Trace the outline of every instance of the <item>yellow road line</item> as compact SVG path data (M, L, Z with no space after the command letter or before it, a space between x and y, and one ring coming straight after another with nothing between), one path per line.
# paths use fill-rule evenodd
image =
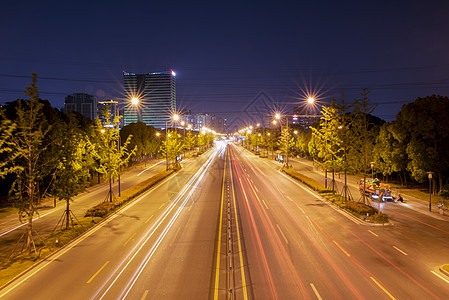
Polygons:
M234 207L235 217L237 232L237 237L239 250L239 254L241 273L241 277L243 289L243 296L245 300L249 299L248 298L247 292L246 281L244 270L244 264L243 262L241 241L239 228L239 224L236 206L235 195L233 180L232 171L231 169L230 175L232 192L233 202Z
M392 247L404 255L408 256L406 255L409 255L397 247L395 246Z
M123 245L123 246L127 246L125 245L137 234L135 233L133 234L132 235Z
M316 296L319 300L322 300L322 298L319 293L317 289L315 287L313 283L310 283L310 285L312 288Z
M154 215L152 215L145 221L145 225L149 220L150 222L150 218L151 220Z
M391 299L392 299L396 300L397 299L390 294L392 293L390 293L378 282L372 277L369 277L387 294Z
M219 232L217 246L217 256L216 267L215 282L214 299L218 299L218 293L220 266L220 261L221 257L220 256L221 241L222 221L223 217L224 195L225 186L226 164L226 157L225 155L224 170L223 174L222 191L220 208L219 223Z
M182 227L179 227L175 234L175 235L172 241L169 246L172 247L173 244L176 239L179 232L181 228Z
M165 202L158 208L161 209L164 205L165 207L166 202Z
M334 240L333 241L340 249L342 251L349 257L351 255L346 251Z
M145 290L145 291L142 296L141 299L141 300L145 300L148 294L149 290Z
M90 283L102 270L102 269L106 267L106 266L109 262L108 260L93 276L85 283Z

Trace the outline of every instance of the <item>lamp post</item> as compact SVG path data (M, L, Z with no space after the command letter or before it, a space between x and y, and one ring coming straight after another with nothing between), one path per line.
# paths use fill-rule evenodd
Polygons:
M431 171L427 172L428 173L429 183L429 211L431 211L431 192L432 182L432 178L433 172L429 172Z
M372 179L374 180L373 170L374 166L374 162L370 162L372 173Z
M287 170L289 167L289 131L288 116L286 116L286 134L287 132L286 141L286 158L285 163ZM278 113L276 113L275 117L278 121L279 120L281 119L281 115ZM281 130L281 136L282 134L282 128Z
M183 151L184 149L183 154L185 160L186 155L185 157L185 136L186 134L185 121L181 121L181 124L183 128Z
M165 148L166 152L166 170L170 169L169 168L168 150L168 127L167 129L168 125L168 121L167 119L165 128L166 130L166 150Z

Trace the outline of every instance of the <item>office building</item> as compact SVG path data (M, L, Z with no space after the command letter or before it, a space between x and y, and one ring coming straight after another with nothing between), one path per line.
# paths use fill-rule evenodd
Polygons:
M124 126L140 121L147 125L157 128L164 128L167 121L171 124L171 116L176 110L176 97L175 74L173 71L165 72L142 74L137 74L124 72L124 84L125 102L127 102L124 106ZM138 100L133 103L133 98Z
M69 112L75 111L93 120L94 120L97 115L97 101L96 97L88 94L82 93L75 93L71 95L68 95L65 99L64 107L64 111L68 113Z

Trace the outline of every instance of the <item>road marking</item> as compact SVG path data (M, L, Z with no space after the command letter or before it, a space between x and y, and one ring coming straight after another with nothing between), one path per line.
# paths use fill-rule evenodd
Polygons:
M220 253L221 243L221 239L222 223L223 217L224 195L225 185L226 165L226 161L227 163L226 156L225 157L224 168L223 172L222 193L221 192L220 216L218 236L217 249L217 255L216 268L215 281L214 300L218 299L218 293L219 289L218 288L219 284L220 262L221 257Z
M165 206L167 202L165 202L158 208L160 209L164 206Z
M246 279L244 271L244 266L242 252L243 254L241 243L239 225L236 202L235 199L235 195L233 179L232 172L232 168L230 174L232 193L233 201L235 216L236 226L237 232L237 236L239 251L239 256L241 273L241 277L243 290L243 294L244 300L248 299L246 283Z
M277 227L282 236L286 243L287 245L288 243L288 241L286 237L278 224L276 224Z
M292 198L287 195L286 197L291 201L294 201L291 199Z
M148 294L149 290L145 290L145 291L142 296L141 299L141 300L145 300Z
M137 234L135 233L133 234L132 235L123 245L123 246L127 246L125 245Z
M433 271L431 271L432 273L440 278L446 282L449 283L449 280L448 280L440 275Z
M396 300L397 299L390 294L392 293L390 293L378 282L372 277L369 277L387 294L391 299L392 299Z
M310 283L311 286L315 294L319 300L322 300L322 298L319 293L315 287L313 283Z
M152 215L144 222L146 224L149 220L150 222L150 218L151 220L154 215Z
M397 247L395 246L393 246L393 248L402 253L402 254L407 256L408 254L403 251Z
M181 228L182 227L179 227L175 234L175 235L172 241L169 246L170 247L172 247L173 244L176 239L179 232Z
M350 254L346 251L334 240L333 241L337 246L337 247L341 248L339 249L342 250L349 258L350 256Z
M368 230L370 233L377 237L378 237L378 235L370 230Z
M106 267L106 266L109 262L108 260L93 276L85 283L90 283L102 270L102 269Z
M263 199L262 200L262 201L264 205L266 208L267 209L269 209L267 205Z

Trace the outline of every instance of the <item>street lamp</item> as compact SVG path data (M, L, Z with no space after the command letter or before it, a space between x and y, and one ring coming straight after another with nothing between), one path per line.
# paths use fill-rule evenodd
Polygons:
M371 167L372 171L372 179L374 180L373 170L374 166L374 162L370 162Z
M134 96L131 100L131 104L136 107L137 121L140 122L142 121L141 112L140 113L139 102L140 102L139 98L135 97Z
M432 182L432 178L433 172L429 172L431 171L427 172L428 173L429 185L429 211L431 211L431 192Z
M168 153L169 149L168 148L168 136L169 138L168 131L168 124L169 120L167 120L165 125L166 133L166 170L170 169L169 168L169 162ZM174 113L171 118L175 123L178 119L179 121L179 115L175 113L175 115Z

